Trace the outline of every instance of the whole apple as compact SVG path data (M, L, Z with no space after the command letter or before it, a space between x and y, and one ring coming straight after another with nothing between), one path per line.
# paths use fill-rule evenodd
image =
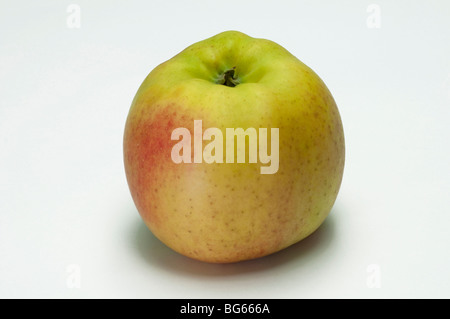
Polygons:
M343 127L338 109L332 95L318 75L280 45L268 40L253 38L237 31L227 31L192 45L151 71L140 87L131 105L124 132L124 166L131 194L140 216L156 237L172 249L188 257L207 262L228 263L258 258L281 250L303 239L315 231L325 220L336 200L343 176L345 151Z

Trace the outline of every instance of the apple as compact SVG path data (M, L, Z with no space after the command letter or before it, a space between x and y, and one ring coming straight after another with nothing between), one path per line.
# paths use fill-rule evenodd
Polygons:
M343 176L345 151L343 127L336 103L327 87L315 72L281 46L269 40L254 38L237 31L226 31L192 45L152 70L140 86L132 102L125 125L123 145L125 171L131 195L142 220L156 237L166 245L181 254L197 260L214 263L229 263L258 258L284 249L312 234L325 220L336 200Z

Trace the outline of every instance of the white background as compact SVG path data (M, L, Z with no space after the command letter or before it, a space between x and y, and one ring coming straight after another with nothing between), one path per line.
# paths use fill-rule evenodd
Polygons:
M1 1L0 13L0 298L450 298L450 211L450 149L450 5L448 1L200 1ZM342 186L334 208L321 228L307 239L279 253L257 260L228 265L212 265L191 260L164 247L144 226L131 199L125 177L122 156L123 129L130 104L139 86L151 69L193 43L229 29L239 30L251 36L267 38L279 43L318 73L334 95L341 113L346 137L346 166ZM80 9L80 28L74 27L72 3Z

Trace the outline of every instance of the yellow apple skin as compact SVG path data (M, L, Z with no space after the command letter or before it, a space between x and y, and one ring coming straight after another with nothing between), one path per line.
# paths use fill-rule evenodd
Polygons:
M269 40L253 38L236 31L227 31L190 46L169 60L156 67L142 83L131 105L124 132L124 166L132 198L142 219L155 236L169 247L183 255L202 261L216 263L229 263L257 258L274 253L300 241L315 231L327 217L337 197L343 175L345 154L343 126L335 101L322 80L308 67L281 46ZM279 170L274 174L260 174L261 163L185 163L175 164L171 158L171 150L176 141L171 141L171 133L175 128L182 127L189 129L193 137L194 120L203 120L203 130L212 127L220 128L225 137L225 128L279 128ZM240 84L233 87L215 83L222 73L234 67ZM209 142L203 140L203 147Z

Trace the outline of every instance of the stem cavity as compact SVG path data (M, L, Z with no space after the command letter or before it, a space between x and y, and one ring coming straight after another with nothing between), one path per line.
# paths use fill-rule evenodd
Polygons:
M234 68L227 70L219 76L219 77L216 82L218 84L224 85L230 87L234 87L239 84L238 78L234 76L236 67L232 67Z

